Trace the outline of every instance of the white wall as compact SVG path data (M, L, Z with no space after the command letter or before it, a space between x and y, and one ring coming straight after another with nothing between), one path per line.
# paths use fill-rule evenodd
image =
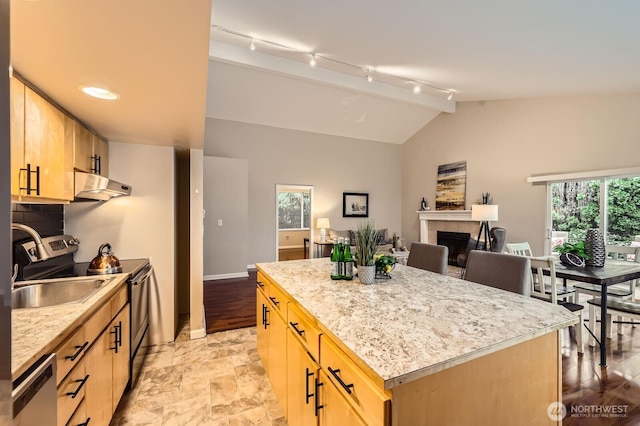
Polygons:
M206 215L204 221L204 256L203 263L205 280L248 276L247 271L248 205L248 161L243 159L235 159L204 156L204 194L203 198ZM222 220L222 226L218 226L218 220Z
M421 198L425 196L431 207L435 206L435 183L438 165L463 160L467 160L467 208L485 192L490 192L499 209L499 221L491 224L506 227L508 242L529 241L536 254L542 254L544 249L546 198L545 185L530 185L525 181L530 175L558 172L569 172L631 167L637 166L640 155L640 119L640 95L595 96L565 97L519 100L457 103L457 113L440 115L402 146L402 235L407 243L419 240L419 225L416 211L419 207Z
M276 184L314 185L313 217L329 217L333 229L348 229L355 226L356 220L342 217L342 192L369 192L370 211L368 216L376 220L377 227L389 229L390 234L400 231L401 181L401 145L380 143L228 121L208 118L206 122L204 147L205 155L211 156L248 159L249 173L249 245L248 264L275 260L276 250L276 231L275 198Z
M132 185L132 196L116 198L106 202L87 202L75 203L65 206L65 232L75 236L81 241L79 250L75 255L75 261L90 261L97 253L98 247L105 242L110 242L116 255L120 259L148 257L155 269L156 283L152 288L150 314L151 328L150 337L151 343L174 341L177 315L175 307L176 288L175 281L175 263L174 152L172 148L109 142L110 178Z
M203 223L203 150L195 149L190 149L190 257L189 261L190 265L189 269L190 285L190 315L191 339L206 337L206 327L204 315L203 294L203 236L204 232Z

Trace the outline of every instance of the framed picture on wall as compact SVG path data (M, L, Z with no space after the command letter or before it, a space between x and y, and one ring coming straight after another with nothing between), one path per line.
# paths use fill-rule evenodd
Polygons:
M343 192L343 217L368 217L369 203L368 204L369 193L357 193Z

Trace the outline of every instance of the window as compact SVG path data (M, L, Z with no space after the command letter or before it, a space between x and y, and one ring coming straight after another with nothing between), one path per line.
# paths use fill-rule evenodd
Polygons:
M311 211L310 192L290 191L278 191L278 229L310 229L310 215Z
M628 245L640 234L640 177L604 178L578 181L556 182L550 184L551 200L551 211L552 247L556 245L555 234L568 233L568 240L572 242L584 240L587 228L599 228L605 230L605 240L607 244Z

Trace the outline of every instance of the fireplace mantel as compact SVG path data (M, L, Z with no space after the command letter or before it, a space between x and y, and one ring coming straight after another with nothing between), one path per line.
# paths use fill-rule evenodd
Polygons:
M428 225L429 221L447 221L468 222L473 221L471 217L471 210L440 210L436 211L426 210L424 211L417 211L420 222L420 242L428 242L429 225Z

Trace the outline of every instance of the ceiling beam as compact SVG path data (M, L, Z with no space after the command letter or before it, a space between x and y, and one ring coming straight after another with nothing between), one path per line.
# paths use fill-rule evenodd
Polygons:
M212 60L244 66L269 72L310 81L373 96L406 103L442 112L452 113L456 111L456 101L424 93L416 94L407 89L375 81L369 82L364 77L359 77L319 67L310 67L308 64L258 52L225 43L212 40L210 44L209 55Z

